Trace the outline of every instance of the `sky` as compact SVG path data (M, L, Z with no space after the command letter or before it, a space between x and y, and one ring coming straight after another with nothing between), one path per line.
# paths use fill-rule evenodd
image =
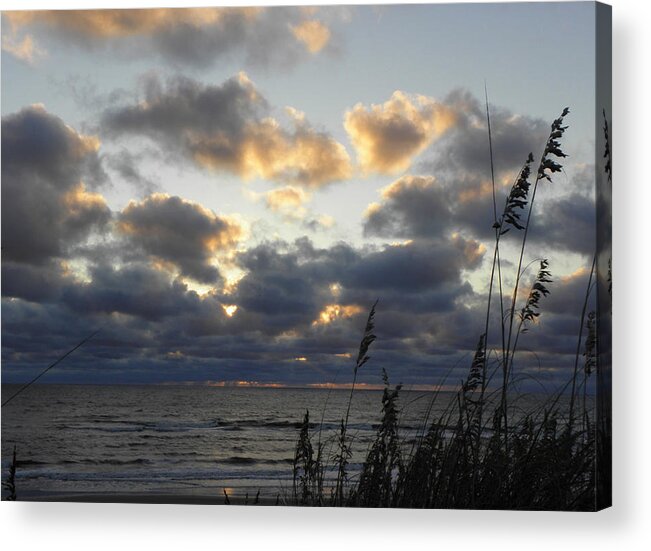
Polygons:
M100 333L47 375L47 382L104 383L179 383L315 385L349 382L370 306L378 299L371 359L359 374L362 383L379 383L383 367L392 381L412 385L458 384L467 374L484 327L494 245L494 219L485 95L489 97L497 204L502 206L530 151L534 178L553 122L567 106L561 171L538 186L516 312L524 305L541 259L548 259L553 279L535 322L525 324L514 365L524 388L551 388L565 383L573 369L581 311L595 247L594 6L591 2L528 4L161 9L72 12L3 12L2 25L2 382L25 382L96 329ZM505 294L512 291L522 233L513 227L500 243ZM492 317L488 349L498 348L497 318Z

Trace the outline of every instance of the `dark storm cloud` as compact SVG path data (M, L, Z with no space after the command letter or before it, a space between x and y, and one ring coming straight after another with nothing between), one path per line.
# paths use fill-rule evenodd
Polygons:
M199 205L174 196L155 194L139 202L132 201L117 217L117 228L133 244L145 253L156 259L173 264L179 269L181 274L201 282L216 284L220 277L218 269L212 264L215 255L232 247L241 237L242 229L236 222L219 216Z
M45 302L55 300L59 298L66 282L66 276L64 268L57 261L50 261L44 264L35 265L3 260L2 265L2 296L15 297L34 302Z
M383 309L417 314L451 310L459 297L472 291L461 279L461 271L476 266L481 257L481 253L468 254L467 245L477 248L478 244L464 241L457 238L446 241L415 243L401 246L388 246L376 251L363 251L342 243L326 249L315 248L309 240L302 238L291 246L280 243L262 244L239 255L237 261L247 272L233 293L226 298L240 308L234 319L245 320L246 327L255 327L266 333L276 334L292 329L301 331L320 324L320 316L331 307L334 321L345 324L347 319L362 319L376 298L381 298ZM409 331L417 323L408 323L401 331Z
M32 106L2 118L2 234L4 259L35 264L47 262L51 257L64 257L72 245L84 241L94 230L102 231L112 216L102 196L87 190L86 186L95 186L105 179L97 153L99 143L96 138L80 134L40 106Z
M117 382L180 380L258 380L306 383L333 379L343 369L341 380L349 380L351 365L371 303L380 297L376 318L377 340L372 349L373 360L363 374L364 380L379 381L381 367L385 367L395 381L439 383L446 375L452 385L466 374L483 323L485 297L477 296L461 276L460 271L478 262L459 242L420 243L371 251L359 250L342 243L329 248L318 248L304 238L292 244L277 242L264 244L240 254L238 261L249 271L231 294L212 293L201 297L165 272L137 262L119 269L100 264L89 270L88 281L65 285L60 300L40 305L17 299L3 303L3 361L15 375L14 367L44 360L63 345L58 340L71 334L85 336L89 328L102 327L100 335L70 367L69 380ZM539 367L555 369L572 363L572 352L576 345L578 294L587 273L552 283L552 294L543 301L541 321L522 337L516 362L519 375L530 372L557 382L562 374L538 373ZM320 313L333 303L358 307L321 323ZM414 274L374 280L373 272L398 273L398 266ZM238 304L238 311L229 318L221 306L225 304ZM436 267L427 257L444 258L446 266ZM547 353L534 358L527 350L540 350L543 344ZM415 246L413 258L401 251ZM428 274L428 284L421 283L419 273ZM333 294L332 283L336 282L340 286Z
M486 178L490 178L490 161L487 123L485 105L466 90L457 90L448 95L443 103L456 113L456 124L437 142L430 160L422 163L421 170L428 169L434 174L448 171L481 174ZM542 154L550 128L550 122L516 114L507 109L490 105L491 128L494 164L497 175L504 172L519 170L530 152L537 156Z
M336 10L320 9L321 13L311 14L299 8L278 8L270 9L254 7L237 8L231 7L214 8L109 10L10 12L3 14L3 30L16 42L27 38L38 45L44 40L48 47L53 40L85 48L103 48L126 57L159 55L162 59L175 66L204 68L237 56L247 64L258 67L288 67L326 48L331 37L326 21L336 16Z
M480 179L462 175L456 180L450 180L447 175L440 178L407 175L400 178L382 190L380 202L371 204L367 210L363 223L364 235L388 238L431 239L456 231L472 235L481 240L492 240L494 236L492 195ZM579 170L570 183L560 181L551 183L544 181L540 182L529 238L532 244L542 251L562 250L587 255L593 255L596 243L595 202L585 170ZM522 234L514 230L503 237L505 243ZM505 191L499 190L498 203L503 210ZM523 210L522 219L526 220L527 210ZM567 187L580 191L566 192Z
M452 219L452 214L450 210L450 193L432 177L406 175L400 178L381 191L382 203L370 205L364 221L364 234L368 236L395 237L409 238L420 237L431 238L443 234L449 230Z
M94 266L90 271L90 282L67 286L63 293L62 299L69 308L83 315L102 313L107 314L120 313L150 321L154 321L171 316L181 316L188 311L197 310L199 299L195 292L188 292L187 286L176 280L171 280L167 274L146 265L133 264L122 268L114 268L109 265Z
M483 238L494 236L492 200L491 194L482 193L482 183L480 179L463 175L452 181L446 176L441 177L405 175L381 190L380 202L371 204L366 211L363 223L364 235L389 238L424 239L435 239L459 231Z
M157 361L172 361L166 354L181 350L188 363L193 357L250 362L262 371L270 360L282 367L306 350L317 360L333 366L342 360L335 353L348 353L357 345L368 309L376 298L381 297L382 320L379 327L386 350L406 350L400 343L401 338L416 338L428 331L440 331L451 323L456 299L473 291L460 278L459 270L470 263L457 243L440 243L407 255L393 247L373 252L358 250L344 243L320 250L304 238L293 244L269 243L241 253L237 261L248 272L231 294L215 293L200 296L167 272L135 260L119 268L101 262L89 267L84 281L52 271L59 278L46 295L33 292L46 275L38 273L33 285L27 285L28 275L22 274L24 289L13 284L4 315L11 321L4 330L6 354L12 357L21 352L27 362L32 347L19 336L31 333L40 322L46 327L71 317L87 322L71 324L71 329L101 326L104 342L99 361L104 362L108 356L128 363L135 357ZM424 253L444 255L446 266L424 261ZM223 305L235 304L239 307L232 317L227 317ZM410 262L409 276L400 276L398 265L403 266ZM386 280L377 275L385 271L388 276ZM440 342L438 349L446 349L446 342ZM413 285L418 285L419 293L413 293Z
M245 179L261 178L311 187L317 187L348 178L352 171L350 159L344 147L329 135L310 126L303 114L288 108L288 116L291 120L290 129L283 128L278 121L270 117L271 110L265 99L243 73L218 86L203 84L191 79L179 77L170 80L164 85L155 77L148 77L144 83L144 98L141 102L107 110L102 117L101 127L108 136L127 134L147 136L161 146L165 155L185 159L204 169L230 171Z
M590 274L590 266L583 267L571 275L561 278L556 278L550 288L552 292L545 301L545 311L555 314L572 315L577 321L580 317L588 288L588 282ZM594 308L594 291L591 291L588 305L588 309ZM593 273L591 283L595 284L595 276Z
M545 203L538 218L534 218L532 224L532 234L537 242L551 250L560 249L576 252L592 257L596 250L596 233L595 200L579 193L572 193L567 196L551 199Z
M416 242L405 245L387 247L381 251L364 256L344 274L342 280L346 285L356 289L369 289L379 291L398 291L402 293L418 293L441 286L449 282L460 282L460 270L476 267L482 255L478 244L453 240L438 242ZM476 248L475 252L466 253L465 248L466 244Z

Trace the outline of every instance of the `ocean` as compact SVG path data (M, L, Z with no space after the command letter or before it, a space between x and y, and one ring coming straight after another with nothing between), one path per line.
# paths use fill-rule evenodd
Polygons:
M334 437L344 416L349 395L349 390L144 385L140 386L34 385L2 409L2 476L5 481L14 445L17 452L16 482L19 498L44 499L83 494L103 496L128 494L221 497L224 491L233 496L254 495L259 491L263 498L271 499L287 493L291 487L293 455L302 419L309 409L314 445L319 438L319 426L327 460L335 452ZM381 391L364 390L355 392L351 408L348 433L353 439L350 469L354 478L381 420ZM435 393L404 390L399 397L401 437L408 442L420 430ZM451 393L440 393L432 408L430 418L438 418L450 401ZM3 400L19 387L3 384Z

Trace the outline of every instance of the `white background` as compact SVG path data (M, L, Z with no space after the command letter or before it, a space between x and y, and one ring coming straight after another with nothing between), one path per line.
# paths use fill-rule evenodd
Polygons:
M651 152L650 128L651 2L644 0L612 0L614 59L613 155L615 168L613 202L614 234L614 508L598 513L535 513L452 511L345 510L299 508L96 504L0 503L0 540L6 549L96 549L100 551L137 548L181 551L208 548L275 550L280 549L330 550L401 549L420 547L431 549L461 549L546 551L619 549L624 550L651 549L651 445L651 417L649 410L651 374L651 333L648 321L650 314L651 276L649 223L651 219ZM0 9L183 6L182 2L146 0L20 1L0 0ZM211 5L211 1L198 0L187 5ZM264 3L229 1L229 5Z

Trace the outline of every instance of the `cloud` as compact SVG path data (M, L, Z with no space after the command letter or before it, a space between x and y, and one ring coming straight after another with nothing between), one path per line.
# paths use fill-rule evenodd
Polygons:
M460 281L460 271L466 268L477 267L480 256L469 255L466 251L467 242L459 237L453 241L423 242L414 242L403 245L389 246L380 251L364 256L343 275L342 284L357 289L371 289L377 292L386 290L409 294L419 293L446 283Z
M103 127L107 133L115 135L127 133L148 136L172 154L179 153L199 167L233 172L246 180L257 177L314 188L339 180L347 179L351 173L350 159L344 147L326 133L315 129L302 117L291 111L291 128L283 128L278 121L270 116L268 103L243 73L218 86L206 85L187 78L170 79L165 88L156 77L145 82L144 100L137 104L108 110L102 118Z
M136 263L119 268L114 267L109 264L98 264L91 269L88 282L66 287L63 298L64 303L71 309L84 315L101 313L108 314L117 313L135 316L144 320L155 321L168 317L183 316L186 312L196 310L199 306L200 298L196 293L188 290L187 286L177 279L171 279L167 273L142 263Z
M418 165L420 172L434 176L405 175L381 191L381 200L371 204L367 210L364 222L364 231L366 236L416 238L426 238L439 235L441 231L466 231L477 237L490 239L494 234L492 227L494 221L487 123L485 109L476 98L466 91L458 90L448 95L440 104L453 122L439 136ZM491 124L498 209L502 207L505 196L530 152L539 152L544 146L550 126L541 120L515 114L507 109L491 106ZM398 163L397 168L402 170L412 162L405 155L403 164ZM380 165L390 159L388 152L378 156Z
M87 185L96 186L105 180L98 155L99 142L97 138L80 134L57 117L49 113L41 106L35 105L2 118L2 221L3 259L34 264L45 263L55 257L66 257L73 246L83 242L94 233L104 231L111 218L111 213L103 197L88 189Z
M398 246L386 246L376 251L362 251L342 242L328 248L318 249L306 238L299 239L292 245L280 242L266 243L240 253L235 260L246 273L227 299L238 305L237 318L249 328L259 327L261 331L276 333L291 330L301 330L319 320L329 306L351 314L342 318L342 322L366 312L366 307L380 296L384 309L401 312L449 310L459 295L470 291L461 278L461 270L477 267L483 252L477 252L480 244L457 237L446 240L410 243Z
M40 48L35 42L32 36L28 34L24 35L21 39L3 33L2 40L2 50L10 54L19 60L27 63L31 65L47 55L46 51Z
M556 314L572 314L575 321L575 325L578 333L578 323L585 298L590 271L590 266L585 266L578 269L574 272L564 277L553 277L554 281L549 287L551 293L545 300L543 308L545 312ZM594 299L589 305L589 309L594 307ZM595 278L593 273L592 281L594 284ZM594 292L591 296L594 298Z
M18 298L33 302L46 302L60 299L62 291L70 278L64 262L51 260L45 264L37 265L27 264L3 259L2 266L2 296Z
M312 194L301 187L293 186L286 186L273 189L265 193L258 193L247 189L244 195L254 202L262 200L267 208L281 217L283 222L295 224L300 228L312 232L316 232L330 229L336 225L336 221L332 216L325 214L315 214L307 205L312 198Z
M236 221L223 216L219 216L199 205L174 196L163 194L154 194L139 202L131 201L117 218L118 231L143 252L160 262L172 264L182 275L204 283L215 283L220 279L219 270L214 265L215 257L221 252L229 251L242 237L243 229Z
M572 193L560 198L552 198L544 203L541 208L538 216L532 219L531 233L534 239L549 250L564 250L576 252L591 257L595 254L597 245L597 232L595 199L579 193Z
M278 188L271 190L265 194L265 200L267 207L274 211L293 217L302 218L305 214L304 205L309 201L310 197L303 189L292 186L285 186L287 187Z
M456 115L451 109L431 98L420 95L409 95L401 91L396 91L385 103L372 105L368 108L360 103L345 113L344 121L345 128L357 153L358 161L362 169L367 173L393 174L408 169L414 158L436 139L456 124Z
M432 239L446 233L458 232L469 233L477 237L488 238L493 236L492 188L490 178L490 163L485 115L478 101L467 92L459 90L449 94L442 102L434 104L448 115L445 129L428 149L424 160L418 164L423 175L405 174L380 191L380 200L369 205L363 220L364 235L387 238ZM493 127L496 164L496 183L500 194L505 193L514 175L526 158L526 154L519 155L521 148L531 146L543 123L525 120L503 109L493 108ZM513 130L517 136L515 142L507 140L504 136ZM400 169L411 164L411 158L405 157ZM426 147L425 133L420 132L422 139L419 147ZM422 100L428 106L433 101L426 98ZM384 110L385 114L396 110L392 108ZM381 162L390 158L384 153ZM381 111L379 106L374 106L376 111ZM533 126L536 130L527 132ZM544 145L544 137L539 141Z
M367 209L364 224L364 235L371 236L412 238L429 237L435 237L450 231L452 218L448 191L440 185L434 177L406 175L400 178L381 190L382 203L374 203Z
M321 21L315 20L308 20L296 25L290 27L296 39L305 44L305 46L310 53L315 54L322 50L328 43L331 37L330 30Z
M370 204L365 214L364 231L366 236L422 238L438 235L442 230L469 231L477 237L490 238L493 233L492 187L485 107L467 91L457 89L440 102L421 96L410 97L398 91L384 105L373 105L369 110L360 104L346 114L345 124L364 170L390 174L408 169L415 156L427 149L424 159L418 163L419 172L433 176L405 175L381 191L381 201ZM550 126L542 120L515 114L507 109L491 106L491 121L495 174L499 205L530 152L537 152L543 148Z
M442 102L455 114L455 123L443 137L438 141L429 158L425 160L419 168L439 174L443 172L452 173L477 174L490 179L490 162L487 121L485 107L480 101L467 91L460 89L449 94ZM538 157L544 148L549 131L549 122L516 113L498 106L490 105L491 131L494 162L494 166L498 180L505 174L509 174L520 169L530 152ZM507 178L505 183L508 185L513 178Z
M330 38L330 31L325 23L311 19L303 10L285 7L270 9L262 7L213 7L215 8L74 10L58 11L16 11L3 13L8 33L14 40L20 40L22 33L30 32L42 39L86 48L104 48L131 58L135 56L158 55L164 60L176 66L208 67L229 56L240 55L249 66L287 66L322 50Z

